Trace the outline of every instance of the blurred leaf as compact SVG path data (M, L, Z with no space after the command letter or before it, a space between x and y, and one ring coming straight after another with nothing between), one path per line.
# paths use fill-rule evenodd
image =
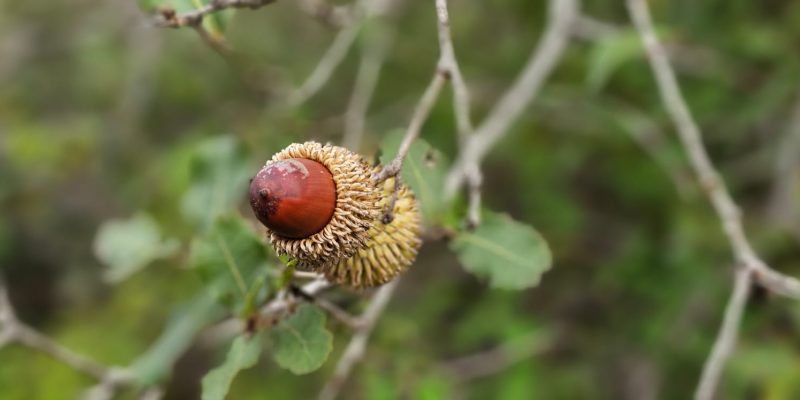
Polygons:
M456 252L465 269L481 277L488 278L492 287L507 289L523 289L536 286L540 281L541 275L551 267L551 255L548 245L538 232L531 227L513 220L507 215L484 211L483 223L473 232L460 232L450 244L452 250Z
M250 337L242 336L238 336L234 341L224 363L207 373L202 381L202 400L223 400L227 395L233 380L240 371L253 367L257 363L262 349L260 338L256 336Z
M217 299L226 305L238 311L246 311L246 300L256 301L262 296L252 296L251 293L258 293L265 287L263 279L258 279L258 275L267 269L267 251L258 236L242 218L231 216L223 216L217 220L212 230L207 235L193 239L190 254L190 265L195 269Z
M281 367L285 368L298 375L312 372L322 366L332 349L332 335L325 327L325 314L317 308L308 304L302 304L295 313L282 321L271 330L271 337L274 349L273 354L274 359Z
M421 378L417 385L415 398L421 400L432 400L452 398L454 397L450 382L446 377L432 375L428 375Z
M227 9L212 14L210 18L207 19L209 24L209 30L222 38L230 22L235 14L236 10L232 9Z
M160 7L171 7L178 12L184 12L193 10L197 8L192 0L137 0L138 5L143 11L150 12L154 12Z
M209 229L217 217L233 210L244 197L249 179L255 172L244 149L234 136L225 135L208 139L202 143L196 148L192 163L191 172L193 184L182 199L182 211L184 216L203 230Z
M169 374L173 365L191 344L196 332L221 316L222 311L207 294L203 293L184 307L178 309L156 342L140 357L131 365L131 370L137 380L143 385L151 385L159 382Z
M610 35L597 41L592 49L589 62L587 82L591 90L598 91L606 84L613 73L624 63L640 57L643 53L643 48L641 44L641 40L635 30L631 29L627 29L618 33Z
M171 238L163 238L157 223L149 214L141 212L126 220L108 220L99 229L94 241L94 252L98 259L110 268L103 274L106 280L114 283L122 281L157 259L168 257L176 253L179 248L178 240Z
M421 139L417 139L412 146L404 162L401 177L406 184L410 186L419 202L423 217L427 225L432 225L440 221L443 216L443 211L446 205L443 199L442 192L446 173L445 168L447 164L443 154ZM390 162L395 156L405 133L399 129L390 133L382 142L380 162L385 165Z

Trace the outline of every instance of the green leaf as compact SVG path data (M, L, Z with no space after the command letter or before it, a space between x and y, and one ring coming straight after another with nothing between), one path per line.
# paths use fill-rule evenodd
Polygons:
M268 266L266 249L256 233L243 219L235 216L223 216L217 220L212 230L205 235L194 239L190 251L190 265L195 269L217 299L224 304L238 311L245 311L250 308L247 303L256 302L267 294L262 291L266 286L263 279L258 279L259 274L263 274ZM253 292L261 294L254 296Z
M538 232L530 226L515 221L506 215L485 211L482 223L474 232L460 232L450 244L451 249L455 251L465 269L480 277L488 278L492 287L507 289L523 289L536 286L540 281L541 275L551 267L551 255L548 245Z
M111 282L120 282L146 266L155 260L168 257L176 253L179 248L178 240L171 238L163 238L157 223L150 215L141 212L126 220L108 220L99 229L94 241L93 247L96 257L109 268L104 274L105 279Z
M138 358L131 367L134 376L141 385L152 385L161 381L169 374L173 365L191 344L196 333L201 329L221 316L222 312L211 297L204 293L190 303L174 312L175 316L167 325L161 335L148 351Z
M209 139L199 144L195 150L191 167L192 185L182 199L182 212L185 217L203 230L208 230L218 216L231 212L245 197L247 185L249 180L255 172L255 167L250 161L244 149L235 137L227 135Z
M599 91L608 81L611 76L620 66L626 62L631 61L643 55L643 48L641 44L641 40L635 30L631 29L627 29L619 33L610 35L596 42L591 52L589 63L587 81L590 88L594 91Z
M196 9L195 5L192 0L137 0L138 5L143 11L148 12L153 12L160 7L166 6L174 8L178 12L182 12L191 11Z
M312 372L322 366L332 349L332 335L325 327L325 314L314 306L307 304L302 304L296 312L272 329L271 336L274 349L273 354L274 359L280 366L289 370L295 374L304 374Z
M241 371L253 367L258 361L262 349L260 337L256 336L251 337L239 336L234 341L224 363L206 374L202 381L202 400L224 400L235 377Z
M442 196L442 188L444 184L446 172L445 168L447 164L443 154L421 139L417 139L412 145L403 165L401 176L404 182L410 186L420 204L420 208L425 222L429 226L440 222L443 215L443 211L446 206ZM404 135L403 131L397 130L390 133L382 142L380 162L385 165L392 161L396 154Z

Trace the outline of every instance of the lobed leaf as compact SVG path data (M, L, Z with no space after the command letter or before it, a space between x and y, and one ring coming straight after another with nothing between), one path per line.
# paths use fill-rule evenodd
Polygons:
M482 223L472 232L460 232L450 244L451 249L455 252L466 270L482 278L487 278L492 287L507 289L523 289L536 286L540 281L541 275L551 267L551 255L548 245L539 233L530 226L513 220L507 215L486 211Z
M197 237L192 241L190 253L190 265L195 269L217 299L224 304L238 311L245 311L248 307L247 302L254 302L265 295L262 290L265 286L264 279L257 279L268 267L266 249L256 233L243 219L235 216L224 216L217 219L212 230L203 236ZM258 297L252 293L260 293Z
M260 337L256 336L249 337L243 336L239 336L234 340L223 364L215 368L205 375L202 381L202 400L223 400L227 395L231 385L236 376L241 371L253 367L257 362L262 351L262 347Z
M325 314L314 306L307 304L302 304L294 314L280 322L271 332L271 339L274 347L273 354L274 359L281 367L285 368L298 375L312 372L322 366L332 349L332 335L325 327Z
M107 281L116 283L124 280L154 261L171 256L179 250L179 242L173 238L164 238L156 221L148 214L141 212L126 220L117 219L107 221L101 226L96 235L93 246L94 253L99 260L109 268L104 273L104 277Z

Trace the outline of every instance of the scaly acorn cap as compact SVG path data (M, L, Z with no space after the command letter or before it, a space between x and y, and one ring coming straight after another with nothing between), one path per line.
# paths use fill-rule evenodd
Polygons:
M421 231L420 214L417 201L411 189L405 185L400 185L397 191L397 198L392 210L393 220L387 224L382 223L380 216L373 223L366 246L353 256L342 260L315 265L300 263L300 267L322 273L329 281L357 289L378 286L386 283L405 271L413 262L421 243L420 235ZM391 178L384 181L381 193L380 209L385 210L391 200L396 178Z
M306 159L318 162L328 169L335 183L336 203L331 219L321 230L307 237L301 238L291 238L282 236L267 227L271 244L279 255L286 255L302 264L318 264L346 258L351 256L366 245L370 235L369 231L375 220L381 215L380 192L371 180L372 167L361 156L342 147L314 142L308 142L300 144L293 144L274 155L264 168L281 161L296 159Z

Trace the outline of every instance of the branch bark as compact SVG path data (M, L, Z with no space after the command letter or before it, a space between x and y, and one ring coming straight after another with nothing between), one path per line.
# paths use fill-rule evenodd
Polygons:
M351 339L351 340L337 364L334 374L323 388L318 397L319 400L332 400L337 397L354 367L364 356L368 340L379 318L382 314L392 297L400 279L395 280L383 286L376 292L369 305L360 318L360 326Z
M467 140L448 175L445 186L445 196L451 199L461 187L470 172L475 170L492 146L507 133L513 122L519 118L527 105L537 96L540 89L560 59L569 41L573 21L578 14L579 4L577 0L549 0L550 13L545 31L536 49L532 54L522 72L512 86L508 89L483 122Z
M724 323L709 360L706 364L695 397L701 400L712 398L724 365L733 350L738 325L745 303L747 292L751 275L763 286L775 293L800 300L800 281L771 269L756 253L745 234L740 211L710 159L702 140L701 132L683 96L665 50L656 35L648 8L645 0L627 0L627 6L632 20L642 40L663 103L674 125L697 178L719 218L723 231L742 270L727 308Z

